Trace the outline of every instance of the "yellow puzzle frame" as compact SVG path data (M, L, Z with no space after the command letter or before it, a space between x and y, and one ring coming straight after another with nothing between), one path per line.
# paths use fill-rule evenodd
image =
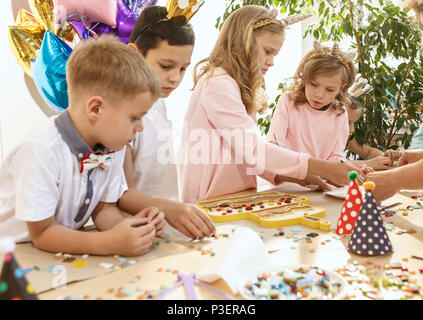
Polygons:
M269 191L218 199L201 201L196 203L197 206L210 216L213 221L218 222L225 222L245 219L249 219L254 221L265 227L271 228L302 224L312 228L328 231L330 230L330 222L321 219L325 216L325 208L311 206L309 198L302 195L289 194L276 191ZM295 215L287 219L286 215ZM254 209L258 204L260 207ZM221 211L226 210L227 212Z

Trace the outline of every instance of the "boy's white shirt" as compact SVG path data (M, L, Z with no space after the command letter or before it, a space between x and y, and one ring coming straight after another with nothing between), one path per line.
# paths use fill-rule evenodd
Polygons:
M172 122L168 119L166 107L164 99L159 99L143 118L144 131L137 133L136 138L131 142L133 165L133 178L134 188L150 196L164 198L172 200L178 200L178 179L173 137L173 131Z
M79 135L71 123L68 113L65 111L58 116L50 118L44 126L38 129L23 143L16 147L3 162L0 168L0 235L13 237L15 242L30 241L26 221L34 222L41 221L53 216L58 224L73 229L78 229L84 225L90 217L98 202L116 202L127 189L126 181L123 169L125 149L114 153L114 157L111 166L106 170L96 168L80 174L80 161L91 149ZM82 210L84 204L88 207Z

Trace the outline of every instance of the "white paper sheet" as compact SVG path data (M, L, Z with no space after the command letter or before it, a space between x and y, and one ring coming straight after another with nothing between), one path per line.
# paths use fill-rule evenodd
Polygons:
M239 227L231 236L231 241L226 246L197 276L200 281L209 282L213 282L221 278L226 282L234 294L238 293L238 288L247 278L250 274L270 267L270 257L264 244L256 232L249 228L243 227Z
M325 194L340 199L345 199L347 195L349 187L350 186L346 186L339 188L328 191L325 191ZM385 208L390 208L400 204L402 203L390 198L383 201L381 201L380 207ZM364 187L360 186L359 187L364 199L364 196L365 192Z

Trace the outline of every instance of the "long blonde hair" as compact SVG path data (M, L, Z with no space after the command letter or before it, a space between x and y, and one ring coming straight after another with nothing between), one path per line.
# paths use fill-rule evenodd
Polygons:
M258 112L263 113L267 108L267 103L264 92L265 86L259 60L259 50L254 37L260 32L265 31L277 33L284 37L285 35L285 27L280 24L274 23L267 24L257 28L252 28L256 23L268 19L275 19L271 15L269 10L264 7L255 5L248 5L234 11L227 19L223 25L214 48L209 57L198 62L194 68L194 88L199 80L203 75L212 76L215 68L221 67L236 81L240 88L242 100L249 115ZM197 72L198 67L205 62L205 65Z
M305 55L301 61L296 71L293 84L290 86L288 95L294 102L294 107L307 102L307 99L305 93L305 85L310 81L318 74L333 74L338 72L342 72L342 77L343 87L340 92L335 98L335 100L332 105L341 113L345 111L344 106L348 107L351 105L351 101L348 96L348 89L354 82L356 75L356 69L352 61L346 58L346 54L341 51L338 54L348 66L349 70L346 67L337 57L330 54L332 48L328 47L321 47L322 52L327 54L320 54L316 55L316 51L312 50Z

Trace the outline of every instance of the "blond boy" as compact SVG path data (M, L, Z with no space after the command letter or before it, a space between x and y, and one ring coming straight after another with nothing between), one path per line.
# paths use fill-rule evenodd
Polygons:
M134 138L135 134L143 129L142 119L160 95L160 86L154 72L141 56L129 47L108 37L87 42L81 42L72 53L67 66L67 78L69 93L69 108L59 115L52 118L43 126L37 129L27 140L12 151L0 168L0 236L12 236L16 242L32 240L37 247L51 252L86 253L102 255L117 254L130 256L145 254L151 246L153 237L160 234L164 225L164 215L157 207L141 208L130 217L123 215L116 204L128 190L123 169L123 163L126 144ZM84 232L79 230L90 218L101 232Z

